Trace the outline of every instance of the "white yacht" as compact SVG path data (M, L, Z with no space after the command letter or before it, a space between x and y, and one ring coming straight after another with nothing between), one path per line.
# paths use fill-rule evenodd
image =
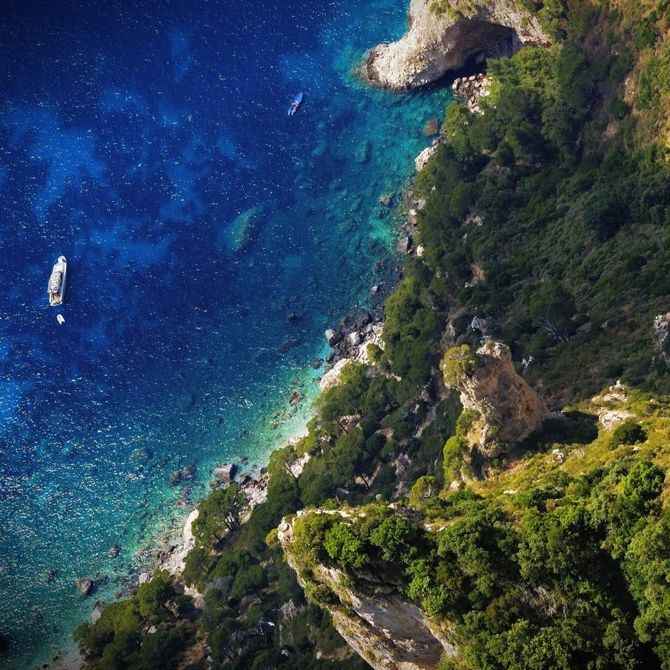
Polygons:
M63 303L67 274L67 265L66 258L61 255L56 262L53 267L51 275L49 279L48 287L49 303L52 306L58 306Z

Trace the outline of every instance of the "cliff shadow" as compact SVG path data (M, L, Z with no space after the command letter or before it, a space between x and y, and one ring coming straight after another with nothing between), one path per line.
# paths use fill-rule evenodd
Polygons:
M469 45L464 48L463 66L448 70L444 75L428 87L450 87L455 79L480 74L486 71L488 60L493 59L508 58L514 55L523 45L514 29L498 24L476 20L468 21L467 40Z

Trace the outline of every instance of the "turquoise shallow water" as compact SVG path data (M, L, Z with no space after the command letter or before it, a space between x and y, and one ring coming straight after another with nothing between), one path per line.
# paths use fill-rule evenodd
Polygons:
M70 630L89 613L96 597L109 602L139 568L138 551L155 545L167 530L177 528L191 505L205 494L213 465L242 456L262 465L269 451L302 425L317 387L309 362L323 352L323 330L350 311L368 306L370 285L388 281L394 246L394 220L377 202L382 193L399 194L412 173L414 156L429 142L421 131L427 121L440 115L450 95L440 88L403 97L366 88L351 73L367 47L403 34L405 4L389 0L334 2L203 3L197 9L185 2L106 5L105 10L73 2L58 4L8 2L2 10L0 153L0 240L8 279L1 285L3 312L0 318L0 514L4 521L0 549L0 630L9 647L0 668L29 668L70 643ZM71 272L62 328L46 304L46 283L52 263L61 252L69 258ZM82 601L74 586L79 577L102 578L96 596ZM172 473L190 463L197 464L195 479L177 487L167 485ZM305 91L305 103L292 120L287 119L288 102L297 90ZM307 393L298 415L292 415L288 400L295 388ZM107 556L114 542L123 548L117 558ZM293 311L302 317L294 324L286 319Z

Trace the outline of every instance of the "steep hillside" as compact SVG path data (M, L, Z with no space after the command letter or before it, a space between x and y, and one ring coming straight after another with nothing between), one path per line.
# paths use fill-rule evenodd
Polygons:
M312 599L331 612L337 628L375 669L443 669L644 668L670 667L670 623L668 612L670 556L667 466L670 461L670 404L618 387L550 423L509 469L488 480L459 486L448 486L437 496L438 484L420 477L404 505L375 503L353 509L308 511L279 526L279 536L289 561ZM597 430L598 417L615 412L629 418L612 430ZM420 631L409 645L402 634L411 628Z

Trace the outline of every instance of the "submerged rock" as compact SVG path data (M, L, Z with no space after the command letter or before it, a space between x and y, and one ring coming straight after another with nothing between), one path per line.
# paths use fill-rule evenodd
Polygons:
M371 142L366 139L360 144L355 153L355 159L360 163L365 163L369 162L371 156L372 146Z
M286 352L300 344L300 338L291 337L286 339L279 345L278 350L281 352Z
M247 209L242 212L223 228L220 235L220 241L225 249L233 253L238 253L250 242L252 233L264 215L265 209L264 205L257 205Z
M169 486L173 487L178 485L193 478L195 474L196 470L196 464L188 464L178 471L173 474L169 481Z
M439 121L436 119L431 119L426 123L424 127L423 132L427 137L431 137L437 135L439 131Z

